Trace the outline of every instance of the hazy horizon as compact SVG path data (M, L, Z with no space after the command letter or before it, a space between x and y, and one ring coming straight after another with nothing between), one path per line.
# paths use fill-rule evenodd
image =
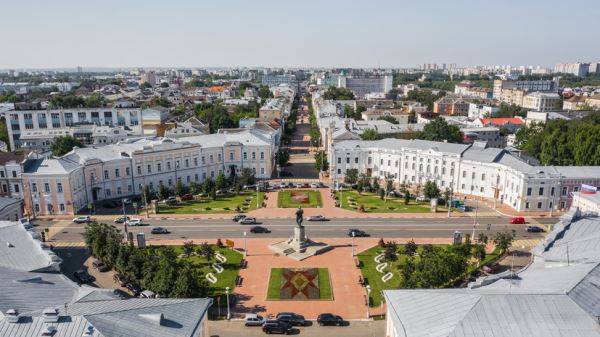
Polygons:
M395 68L416 67L424 63L455 63L461 66L490 65L538 65L551 68L555 63L600 61L600 44L595 43L594 32L600 31L600 21L596 17L600 3L592 0L573 0L567 6L557 0L535 0L524 2L515 0L493 1L486 0L422 1L418 3L401 0L345 1L334 0L323 3L313 0L296 3L268 0L257 2L234 0L226 3L185 1L176 1L168 4L142 1L120 2L113 0L91 3L68 0L57 2L44 2L25 0L4 4L5 15L0 23L0 28L4 33L0 58L0 69L110 68L115 69L138 68L196 68L264 67L309 68Z

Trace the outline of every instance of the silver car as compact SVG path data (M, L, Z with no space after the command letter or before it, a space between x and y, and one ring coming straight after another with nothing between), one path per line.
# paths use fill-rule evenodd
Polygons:
M246 326L261 326L266 322L266 318L256 314L246 314L244 319L245 325Z

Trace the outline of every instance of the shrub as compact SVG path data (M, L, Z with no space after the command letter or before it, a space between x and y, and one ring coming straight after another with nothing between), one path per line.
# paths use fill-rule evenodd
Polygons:
M223 209L227 211L231 210L230 209L229 207L224 207Z
M224 246L222 242L221 238L218 238L216 244L217 247L222 248Z
M365 212L365 209L363 205L360 205L359 210L361 212Z
M383 248L384 246L385 248L385 242L383 238L380 238L379 242L378 240L378 245Z
M211 209L211 207L206 207L205 209L206 211L210 211Z

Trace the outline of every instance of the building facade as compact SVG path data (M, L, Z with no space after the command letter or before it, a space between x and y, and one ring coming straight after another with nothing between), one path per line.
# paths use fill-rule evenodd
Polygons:
M443 190L447 188L456 193L491 199L495 202L505 204L518 211L544 211L549 212L568 208L572 200L571 192L577 192L582 183L600 187L600 167L579 167L533 166L503 149L487 147L486 142L475 142L471 145L417 140L386 139L377 141L345 141L331 145L329 149L330 175L334 181L343 181L346 170L357 169L360 174L382 180L390 179L397 186L403 183L412 186L422 185L429 181L434 181Z
M161 138L130 140L116 144L96 148L92 147L77 149L59 158L30 159L25 162L23 175L25 210L29 215L73 214L98 201L130 197L140 195L146 185L155 192L161 184L172 189L178 181L187 186L193 181L200 183L207 179L215 179L221 172L227 176L240 175L243 168L250 168L258 179L266 179L271 177L274 167L274 160L277 149L272 135L257 129L250 129L215 134L187 137L180 139Z
M558 107L562 106L560 96L556 93L550 93L534 92L527 95L523 97L523 107L529 109L537 111L550 111L554 110Z

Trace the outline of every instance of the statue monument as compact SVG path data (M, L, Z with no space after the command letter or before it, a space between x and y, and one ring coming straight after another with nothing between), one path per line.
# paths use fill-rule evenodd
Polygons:
M324 243L312 241L305 235L305 227L302 225L304 212L302 208L298 208L295 213L296 217L296 225L294 228L294 233L292 237L284 241L273 244L269 246L270 249L278 253L298 260L302 260L314 255L319 254L331 249L332 247Z

